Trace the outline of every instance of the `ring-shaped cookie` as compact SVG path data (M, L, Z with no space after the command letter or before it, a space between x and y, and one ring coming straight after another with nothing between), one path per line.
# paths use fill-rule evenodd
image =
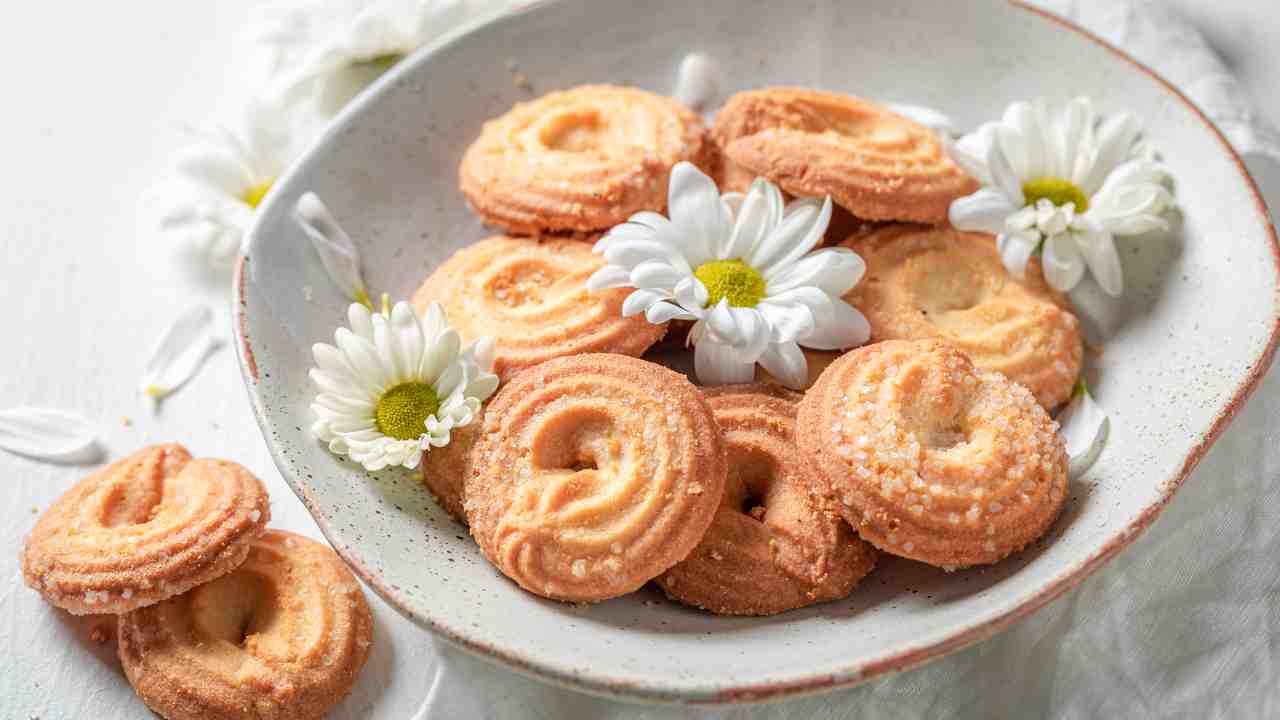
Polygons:
M607 261L592 252L590 244L564 239L540 239L494 236L460 249L435 270L415 294L412 302L421 314L433 302L441 303L450 324L468 344L486 335L496 339L494 371L504 382L516 371L557 357L592 352L617 353L638 356L663 337L667 327L649 323L642 314L623 318L621 309L630 289L621 288L593 291L585 287L586 279Z
M183 446L172 444L147 447L86 477L63 494L40 518L26 541L22 554L23 579L53 604L75 614L120 613L161 601L229 572L244 560L252 540L262 532L270 517L269 497L259 480L238 464L223 460L193 459Z
M1068 300L1047 286L1033 258L1023 280L1016 280L1005 270L991 235L899 224L856 236L843 244L861 255L868 268L862 280L844 299L865 313L871 327L871 340L941 338L961 350L980 368L997 371L1030 389L1042 406L1053 408L1068 400L1080 372L1083 352L1079 325Z
M357 581L337 555L325 545L293 533L271 529L254 540L249 558L233 572L164 602L119 616L119 653L126 675L148 707L169 720L309 720L320 717L347 695L367 658L372 640L372 615Z
M830 198L859 218L870 220L897 220L944 224L951 201L974 192L978 185L949 158L935 132L870 101L838 93L795 88L768 88L735 94L717 114L712 133L727 162L721 176L733 181L750 176L764 176L795 196Z
M670 170L682 160L706 167L715 155L702 119L675 100L635 88L606 85L585 85L516 104L508 113L484 124L480 137L467 149L460 166L460 187L475 211L488 223L516 233L536 234L543 231L600 231L626 221L634 213L644 210L661 211L665 208Z
M797 423L797 441L803 460L812 464L823 492L865 540L889 553L944 567L994 563L1042 536L1058 515L1066 498L1067 456L1054 422L1026 389L993 372L976 369L965 355L940 340L881 342L852 351L831 364L801 402Z
M670 597L724 615L767 615L843 597L875 566L876 550L856 536L847 523L816 495L812 470L799 459L794 440L795 411L801 395L770 384L710 387L703 389L725 442L729 467L723 499L706 534L688 557L655 580Z
M465 505L473 536L492 563L526 590L551 598L588 603L630 593L686 557L702 538L722 497L727 469L724 446L705 398L684 376L656 364L621 355L591 354L561 358L523 371L503 386L487 407L483 432L473 453L474 472L467 482Z

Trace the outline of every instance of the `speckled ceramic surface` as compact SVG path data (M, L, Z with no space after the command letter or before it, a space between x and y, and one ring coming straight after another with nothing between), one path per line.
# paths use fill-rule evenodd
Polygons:
M841 686L902 669L984 638L1056 597L1123 548L1155 518L1268 366L1277 336L1278 251L1268 218L1250 180L1221 137L1179 95L1128 59L1077 31L1028 9L991 0L949 4L920 0L869 3L718 0L622 4L566 0L539 5L445 40L403 64L354 105L264 205L237 277L237 346L252 403L279 468L338 550L377 592L426 629L524 672L582 689L626 697L689 702L729 702ZM673 604L652 590L586 608L546 601L522 592L486 563L464 530L437 507L411 472L366 473L327 452L309 433L311 343L330 340L345 307L289 213L304 191L317 191L362 247L371 288L403 299L451 250L486 235L457 190L456 164L483 122L531 94L513 82L512 62L539 93L584 82L615 82L670 93L681 56L694 50L709 54L724 69L724 92L770 84L802 84L942 108L966 127L996 115L1013 99L1089 94L1101 108L1134 110L1167 156L1183 211L1175 233L1120 241L1128 291L1118 302L1086 289L1076 297L1092 340L1103 350L1088 357L1091 388L1112 417L1109 443L1091 472L1072 484L1069 506L1046 541L996 567L951 573L888 558L849 599L760 620L715 617Z

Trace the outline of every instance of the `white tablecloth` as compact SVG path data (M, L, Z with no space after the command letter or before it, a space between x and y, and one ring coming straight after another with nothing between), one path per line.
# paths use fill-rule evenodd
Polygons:
M32 403L74 409L101 422L113 458L151 441L178 440L198 454L237 459L263 478L273 495L273 524L320 537L313 523L279 477L252 420L229 347L222 350L192 383L155 413L134 388L148 347L179 307L200 298L227 314L224 278L188 270L137 204L182 140L175 123L227 119L245 96L243 28L254 0L189 3L134 0L120 3L24 3L8 8L0 28L0 83L7 99L0 137L0 258L0 299L12 324L0 345L0 408ZM1280 373L1274 371L1152 529L1120 557L1073 592L992 640L917 670L847 691L772 705L704 711L711 718L992 717L1280 716ZM0 504L0 568L9 579L0 592L0 718L149 718L120 672L110 643L91 639L108 621L74 618L50 608L22 585L16 559L21 540L41 510L87 469L39 464L0 452L7 502ZM539 717L683 718L689 711L617 704L544 686L441 646L370 594L376 617L374 652L352 695L332 716L350 718L453 717ZM1280 13L1250 0L1173 0L1205 33L1264 117L1280 123L1280 89L1272 77L1280 61ZM1256 156L1249 162L1273 207L1280 207L1280 164Z

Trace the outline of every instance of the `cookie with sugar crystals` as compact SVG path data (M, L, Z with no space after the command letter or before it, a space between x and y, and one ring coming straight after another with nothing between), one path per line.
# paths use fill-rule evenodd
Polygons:
M855 535L847 523L814 492L816 482L809 467L798 459L794 438L795 411L801 395L772 384L716 386L703 389L726 444L729 468L724 497L706 534L688 557L655 580L671 598L723 615L768 615L846 596L875 565L876 551Z
M726 159L720 177L740 185L745 177L764 176L792 195L807 197L831 196L834 202L861 219L945 223L951 201L974 192L979 185L948 157L936 132L877 104L846 94L797 88L776 87L737 93L716 115L712 136Z
M1027 389L994 372L978 369L963 353L939 340L894 341L872 344L846 354L827 368L799 405L796 439L802 459L814 469L821 490L865 540L885 552L943 567L993 563L1028 545L1047 531L1064 506L1067 483L1067 456L1056 425Z
M664 211L670 171L678 162L687 160L708 169L714 160L714 151L702 119L675 100L635 88L607 85L583 85L515 105L509 112L484 124L479 138L466 150L459 169L461 189L475 211L488 223L515 233L535 234L546 231L600 231L626 221L631 214L644 210Z
M979 368L997 371L1030 389L1042 405L1049 409L1068 401L1081 369L1083 350L1078 321L1067 299L1047 286L1033 258L1023 280L1014 279L1004 268L992 236L949 229L898 224L853 237L842 244L858 253L866 263L866 275L844 298L863 312L871 323L871 340L939 338L962 350Z
M129 681L149 708L168 720L227 720L250 717L262 720L310 720L320 718L349 693L368 656L372 640L372 616L358 582L338 556L325 545L288 531L270 530L254 540L248 559L236 570L180 596L120 616L118 622L119 656Z
M486 557L502 572L530 592L550 598L578 602L594 602L630 593L686 557L703 537L721 500L727 471L724 446L710 408L700 392L682 375L653 363L621 355L589 354L556 359L518 373L498 391L487 407L482 434L473 453L474 470L466 485L465 508L471 532Z
M631 289L619 288L594 291L585 288L586 280L607 261L593 252L591 244L565 239L494 236L458 250L429 276L413 297L413 305L423 314L432 301L441 303L450 324L467 344L487 335L496 340L494 372L504 381L517 371L557 357L594 352L615 353L638 356L663 337L667 326L650 324L642 314L623 318L621 309Z
M54 605L75 614L121 613L158 602L226 574L243 562L252 541L263 531L271 515L268 496L260 481L239 464L223 460L195 459L180 444L149 446L90 475L69 489L41 516L24 544L21 559L24 581Z

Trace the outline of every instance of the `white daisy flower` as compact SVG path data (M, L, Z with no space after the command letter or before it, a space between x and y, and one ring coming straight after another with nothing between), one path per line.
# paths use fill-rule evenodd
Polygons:
M243 127L238 134L220 126L208 131L191 130L195 142L179 154L166 202L168 206L161 219L161 226L178 234L197 248L215 266L230 265L240 251L244 235L253 220L255 211L293 159L293 149L298 146L277 108L253 102L246 113Z
M266 52L274 86L292 102L312 101L323 114L333 114L362 89L405 56L472 16L474 9L461 0L304 0L268 5L261 10L253 38Z
M789 387L802 388L807 378L807 362L800 348L841 349L860 345L870 337L866 317L840 298L861 279L866 266L859 256L847 248L830 248L809 252L821 241L831 216L831 200L799 199L785 206L778 187L759 177L746 193L719 193L714 182L687 161L674 167L669 184L668 217L652 212L639 212L611 231L594 246L610 263L589 277L587 287L594 290L621 287L637 288L624 302L623 315L645 314L650 323L659 324L676 319L696 321L687 338L695 347L695 371L700 381L709 384L750 382L756 362Z
M1088 268L1105 292L1117 297L1123 291L1123 269L1112 237L1140 234L1169 227L1162 215L1173 206L1173 197L1165 185L1167 170L1137 138L1140 126L1131 114L1097 118L1087 98L1076 98L1056 113L1043 103L1013 102L999 122L988 123L947 147L955 161L984 185L975 193L951 203L950 222L959 229L995 233L1005 266L1020 278L1030 257L1040 249L1045 280L1063 293L1074 288Z
M348 310L350 329L339 327L335 333L336 347L319 342L312 347L317 366L309 374L320 390L312 406L317 418L311 431L335 453L348 456L371 471L396 466L416 468L424 451L449 444L452 430L472 423L482 403L498 388L498 378L492 373L493 341L487 337L463 352L457 332L448 326L442 308L434 303L422 319L407 302L399 302L388 312L375 314L362 304L352 303Z

